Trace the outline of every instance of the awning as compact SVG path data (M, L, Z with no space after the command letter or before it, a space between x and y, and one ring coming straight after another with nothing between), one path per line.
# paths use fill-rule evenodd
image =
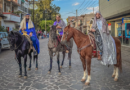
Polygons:
M5 18L7 17L2 14L0 14L0 17Z

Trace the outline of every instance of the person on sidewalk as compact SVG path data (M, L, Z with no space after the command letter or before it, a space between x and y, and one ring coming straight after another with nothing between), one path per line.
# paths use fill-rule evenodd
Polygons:
M95 43L100 43L102 40L102 44L98 44L97 46L99 47L97 47L98 53L98 60L102 60L102 61L101 63L105 65L112 65L117 63L116 56L116 48L114 39L112 37L109 32L106 20L102 17L101 13L99 11L97 12L96 12L93 22L93 24L91 30L91 31L95 33L96 35L95 31L96 33L96 30L98 30L100 37L98 38L100 42L95 41L97 42ZM101 47L103 48L100 48ZM104 50L101 50L102 49Z

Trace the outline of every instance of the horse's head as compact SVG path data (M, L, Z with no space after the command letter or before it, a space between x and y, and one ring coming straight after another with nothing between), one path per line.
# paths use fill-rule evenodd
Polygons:
M50 37L54 40L56 39L56 26L52 25L51 27L50 25L50 34L49 32Z
M10 44L10 49L13 50L14 50L16 46L18 43L19 42L20 42L19 38L23 38L19 35L21 34L15 31L11 31L10 33L9 31L8 40Z
M70 40L73 34L72 30L71 29L69 24L66 28L65 26L63 33L64 31L61 41L61 43L64 44Z

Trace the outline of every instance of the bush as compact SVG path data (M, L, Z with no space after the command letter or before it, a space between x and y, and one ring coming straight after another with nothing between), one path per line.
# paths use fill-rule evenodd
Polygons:
M6 32L7 30L4 26L0 26L0 32Z
M50 20L46 20L46 29L48 33L50 30L50 25L53 25L54 21ZM43 32L45 29L45 20L42 20L39 25Z

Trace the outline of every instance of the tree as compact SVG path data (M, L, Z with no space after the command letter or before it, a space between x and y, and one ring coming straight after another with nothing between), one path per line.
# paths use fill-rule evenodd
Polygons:
M34 24L36 29L40 28L42 26L39 26L39 25L42 20L45 20L46 17L46 20L51 20L55 21L56 17L56 14L58 14L60 10L60 7L59 7L54 4L52 4L52 1L54 0L38 0L36 4L35 3L34 17ZM33 21L33 14L32 12L31 15L32 17L31 17ZM31 12L33 11L32 9Z
M46 20L46 29L48 33L50 30L50 25L53 25L54 21L50 20ZM39 25L43 32L44 30L45 32L45 20L42 20Z
M7 30L4 26L0 26L0 32L6 32Z

